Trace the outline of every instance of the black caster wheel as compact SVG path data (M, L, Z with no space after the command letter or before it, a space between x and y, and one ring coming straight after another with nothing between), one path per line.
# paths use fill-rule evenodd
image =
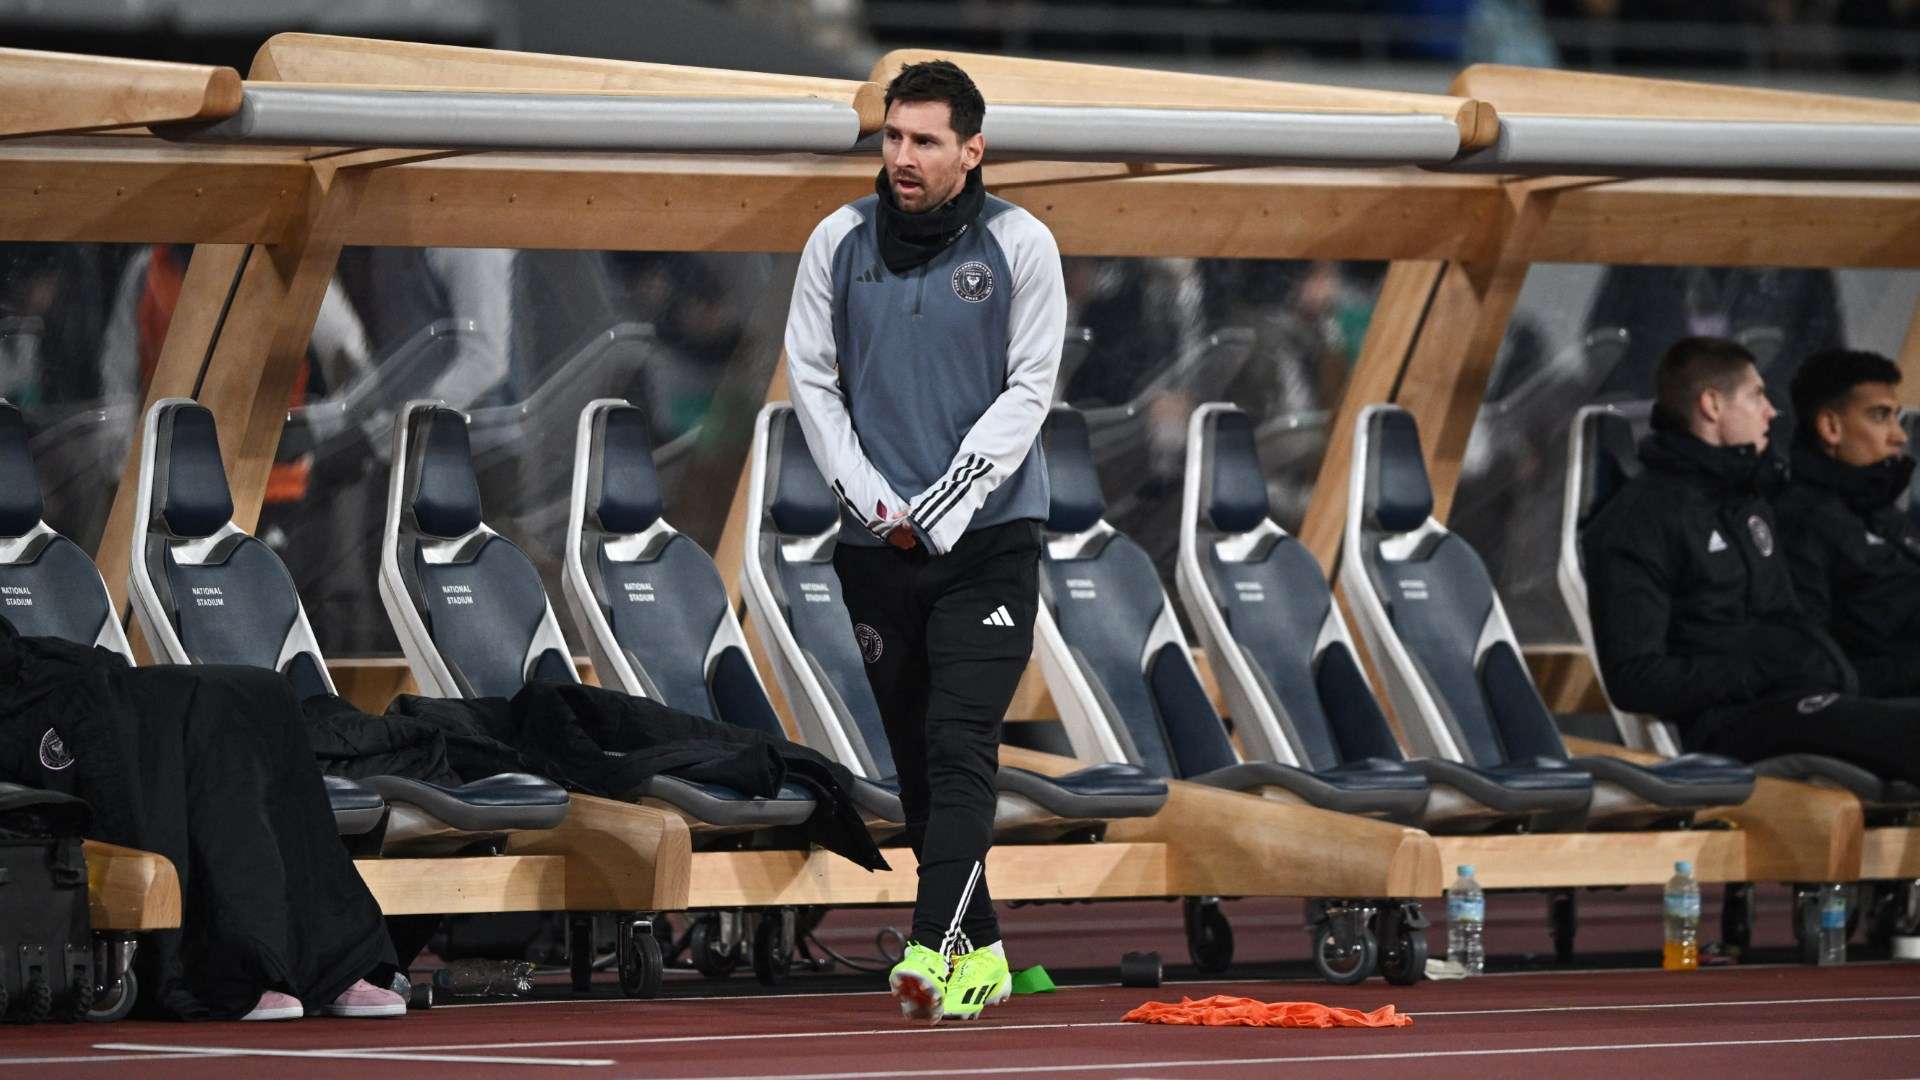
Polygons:
M1572 961L1574 957L1574 944L1578 924L1576 895L1570 889L1549 893L1549 913L1550 929L1556 962L1564 964Z
M1142 952L1128 952L1123 955L1120 965L1120 982L1122 986L1150 988L1161 986L1163 972L1161 957L1157 951Z
M688 941L689 957L695 969L706 977L720 979L728 978L737 967L740 959L738 945L726 941L719 916L707 915L699 918L691 928Z
M53 1002L50 984L43 969L34 973L27 987L24 999L17 1007L17 1018L25 1023L32 1024L44 1023L52 1016Z
M1794 893L1793 928L1800 961L1808 965L1817 965L1820 959L1821 913L1821 899L1819 886L1796 885Z
M1376 939L1379 950L1379 965L1381 973L1388 982L1395 985L1412 985L1424 979L1429 955L1429 945L1426 932L1428 921L1417 904L1388 905L1379 917Z
M763 985L771 987L784 985L791 975L794 949L794 909L783 908L761 916L756 927L753 948L753 966L756 978Z
M430 981L424 981L411 984L408 995L408 1010L430 1010L434 1004L433 986Z
M622 917L617 934L618 974L621 992L629 998L651 998L657 996L662 988L664 963L660 944L647 921Z
M1374 972L1378 959L1378 944L1373 931L1362 926L1347 942L1341 942L1332 922L1321 922L1314 930L1312 947L1315 968L1325 980L1336 985L1353 985L1365 980Z
M1224 973L1230 967L1234 950L1234 939L1231 925L1215 898L1187 898L1184 902L1184 919L1190 959L1200 973L1211 975Z
M1755 887L1749 883L1729 883L1725 886L1721 918L1721 938L1724 950L1737 958L1745 955L1750 950L1756 900Z
M115 1022L129 1015L137 1000L139 985L132 967L135 943L131 935L95 938L95 980L85 1018L89 1022Z
M54 1011L56 1018L65 1023L85 1022L91 1011L95 995L95 989L91 978L84 966L69 970L68 990L61 997Z
M578 994L585 994L591 991L594 960L594 918L590 915L572 915L568 917L567 945L572 991Z

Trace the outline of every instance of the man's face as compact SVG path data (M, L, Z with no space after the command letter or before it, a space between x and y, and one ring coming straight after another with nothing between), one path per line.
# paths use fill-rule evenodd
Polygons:
M1764 383L1753 365L1747 365L1743 373L1728 391L1709 387L1701 393L1701 407L1713 429L1715 444L1723 446L1753 445L1757 452L1764 452L1768 444L1768 428L1777 413L1765 393Z
M1863 383L1855 386L1837 407L1822 409L1815 419L1815 429L1824 450L1842 463L1853 466L1872 466L1898 455L1908 440L1899 420L1899 404L1894 385L1884 383Z
M950 109L946 102L932 101L912 102L896 101L888 110L883 131L883 161L896 204L905 212L918 213L937 208L956 196L964 185L966 173L979 164L984 152L984 137L978 133L961 142L951 124Z

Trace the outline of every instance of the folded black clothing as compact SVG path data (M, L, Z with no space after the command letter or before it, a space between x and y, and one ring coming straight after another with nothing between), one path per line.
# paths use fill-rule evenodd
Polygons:
M20 636L0 619L0 779L76 794L94 807L89 837L165 855L178 871L183 901L183 928L150 933L136 955L144 1013L191 1019L237 1017L249 1011L267 988L290 993L312 1008L328 1003L362 976L380 978L394 970L393 947L379 908L341 844L302 716L288 681L270 670L239 667L131 667L116 653L49 638Z
M691 782L722 785L748 796L772 798L788 783L801 785L815 797L815 810L806 823L807 839L868 869L888 868L848 793L854 781L848 770L808 747L730 724L707 720L644 698L586 685L535 682L510 698L448 699L401 695L381 717L363 713L338 698L316 697L304 702L316 752L326 772L352 778L389 774L455 784L505 772L529 772L552 780L575 792L633 800L653 777L664 775Z

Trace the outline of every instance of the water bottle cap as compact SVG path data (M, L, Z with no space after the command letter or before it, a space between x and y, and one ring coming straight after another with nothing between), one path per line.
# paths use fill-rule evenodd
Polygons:
M1692 861L1682 860L1675 863L1675 871L1682 874L1692 875L1693 867Z
M1462 864L1457 867L1457 874L1462 877L1472 877L1475 873L1475 867L1471 864Z

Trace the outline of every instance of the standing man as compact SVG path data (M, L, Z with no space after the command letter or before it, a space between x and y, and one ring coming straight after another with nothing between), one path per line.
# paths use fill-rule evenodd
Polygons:
M882 168L874 194L839 209L817 225L801 257L785 340L794 403L811 453L843 509L835 567L887 733L920 877L910 941L889 982L906 1015L916 1019L972 1018L1009 996L1012 982L983 873L993 829L1000 724L1031 654L1041 537L1050 499L1037 436L1049 409L1064 339L1066 302L1058 250L1048 229L1024 209L985 194L982 176L984 99L969 77L950 61L907 65L887 87Z
M1859 673L1863 694L1887 697L1920 697L1920 535L1897 500L1907 490L1916 464L1906 452L1897 388L1902 376L1896 363L1877 353L1837 349L1816 353L1803 362L1790 387L1797 421L1790 487L1776 502L1784 547L1802 608L1811 622L1824 627L1838 641Z

